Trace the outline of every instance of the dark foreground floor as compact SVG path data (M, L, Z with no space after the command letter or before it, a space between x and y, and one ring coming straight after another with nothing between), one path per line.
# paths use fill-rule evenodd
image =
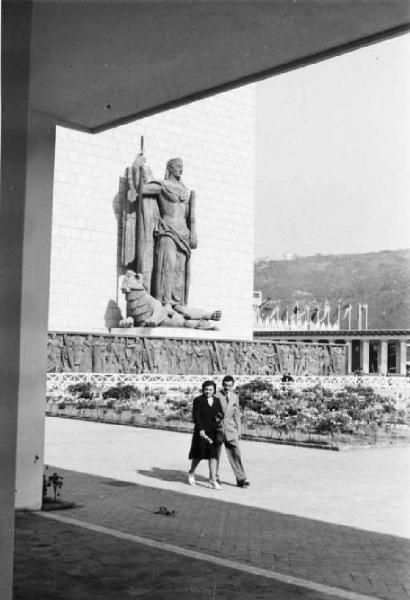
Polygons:
M317 592L277 582L231 569L180 556L164 551L145 547L129 541L116 539L109 535L84 530L78 527L46 519L34 513L19 512L16 517L15 576L15 600L121 600L134 597L149 600L233 599L238 600L268 599L279 600L329 600L333 597ZM72 511L64 511L67 516Z

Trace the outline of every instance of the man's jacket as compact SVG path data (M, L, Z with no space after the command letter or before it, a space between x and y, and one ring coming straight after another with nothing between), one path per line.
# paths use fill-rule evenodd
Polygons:
M237 394L231 392L229 396L229 402L225 394L221 389L216 395L220 402L224 415L223 424L225 437L227 441L234 441L239 439L241 432L241 413L239 405L239 400Z

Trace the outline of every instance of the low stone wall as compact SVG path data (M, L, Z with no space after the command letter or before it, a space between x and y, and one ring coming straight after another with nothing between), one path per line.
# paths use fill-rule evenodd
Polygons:
M158 338L150 336L144 337L74 333L49 332L48 341L48 361L47 372L52 373L122 373L139 374L143 373L185 375L215 375L229 373L239 375L275 375L287 371L294 375L344 375L346 371L346 347L334 344L317 344L262 341L246 342L215 340Z

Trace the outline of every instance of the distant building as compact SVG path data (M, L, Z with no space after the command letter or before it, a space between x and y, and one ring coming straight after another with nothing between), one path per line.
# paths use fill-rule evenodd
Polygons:
M410 344L410 330L352 330L292 331L254 330L254 340L290 341L308 343L334 343L347 346L347 374L354 374L397 375L406 376L408 371L408 364L407 357Z

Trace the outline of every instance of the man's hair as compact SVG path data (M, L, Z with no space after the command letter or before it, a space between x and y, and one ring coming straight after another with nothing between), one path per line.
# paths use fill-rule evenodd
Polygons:
M234 378L230 375L227 375L223 378L222 383L222 384L230 382L235 383L235 382Z
M202 385L202 392L204 392L204 389L209 386L213 386L214 390L214 394L216 391L216 384L215 382L211 380L206 380L208 381L204 381Z

